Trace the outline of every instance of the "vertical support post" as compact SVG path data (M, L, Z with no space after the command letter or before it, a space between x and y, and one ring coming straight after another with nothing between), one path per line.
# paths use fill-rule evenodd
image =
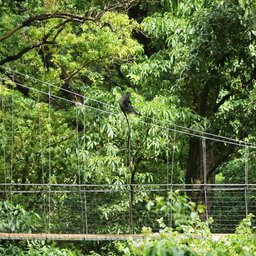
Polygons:
M10 171L10 176L9 174L10 180L10 199L12 202L12 193L13 175L13 170L14 162L13 164L14 154L14 86L15 82L14 73L13 71L12 78L13 83L12 87L11 106L11 154Z
M51 227L51 217L50 219L51 211L51 174L51 86L49 83L48 94L48 131L48 146L49 150L48 155L48 233L50 233Z
M174 166L175 151L176 135L177 131L176 130L176 124L174 127L174 131L173 144L172 153L172 157L171 162L172 160L171 169L171 190L173 187L173 182Z
M83 200L83 196L82 192L83 192L81 184L81 166L82 168L81 161L81 153L82 151L80 146L79 133L79 111L76 107L76 145L77 165L78 175L79 191L79 195L81 211L82 232L83 234L85 233L84 210Z
M170 163L169 148L170 139L169 136L169 129L167 129L167 139L166 146L167 170L167 189L169 192L169 186L170 188L171 194L173 190L173 181L174 163L175 152L176 134L176 127L174 124L174 133L172 142L173 142L171 158L171 174L170 171L170 166L169 161ZM172 227L172 223L173 219L172 209L170 209L170 211L168 214L168 226L171 227Z
M130 186L129 189L129 225L130 233L132 233L134 232L133 227L133 204L134 184L133 185L134 179L134 173L132 165L131 152L131 132L130 123L126 113L124 113L126 121L127 121L128 129L128 137L127 141L128 151L127 164L130 176L129 185Z
M130 184L129 195L129 225L130 233L132 234L134 233L133 220L133 188L134 190L133 185L134 184Z
M206 152L206 140L203 136L202 141L202 149L203 163L203 167L204 183L204 194L206 209L206 218L208 221L208 208L207 191L207 161L206 157L207 159Z
M46 190L45 185L45 177L46 175L44 165L44 156L45 154L43 150L43 139L42 124L42 120L40 109L40 107L39 107L38 108L38 128L39 136L40 142L39 140L40 148L40 156L41 172L43 188L43 192L44 191ZM43 219L44 223L44 227L45 233L47 230L47 220L46 215L47 217L47 212L46 197L44 193L43 194L42 200L43 202L43 214L44 218ZM37 102L38 105L39 106L40 103L40 93L38 93L38 97Z
M169 186L170 182L169 177L170 173L168 172L170 172L169 163L169 130L167 127L166 132L166 185L167 199L169 202L169 195L168 197L169 191ZM172 213L170 210L168 213L167 219L168 217L168 226L171 227L172 219ZM171 185L171 192L172 190L172 183Z
M2 117L2 121L1 126L2 136L1 141L2 139L3 155L3 168L4 178L5 188L4 186L5 192L5 197L7 201L8 199L8 193L7 178L6 161L6 137L7 135L5 127L5 113L4 115L5 108L5 104L4 99L5 101L4 94L4 89L2 85L0 88L1 93L3 92L3 94L1 94L1 104Z
M248 163L249 155L249 149L247 145L245 148L245 213L247 217L248 213L248 181L249 165L249 161Z
M166 140L166 179L167 191L169 191L169 184L170 182L169 177L170 173L168 172L170 172L169 168L170 170L169 165L169 129L167 129Z
M88 211L87 200L86 185L84 185L84 209L85 225L85 231L87 235L88 233ZM86 143L86 139L85 141L86 135L85 129L86 125L86 121L85 108L86 107L85 102L86 98L84 96L83 98L83 123L84 127L83 134L83 148L85 151ZM82 155L83 159L83 167L85 171L86 163L86 159L84 154Z
M84 210L85 214L84 212L85 216L85 231L87 235L88 233L88 215L87 202L87 198L86 189L84 185Z

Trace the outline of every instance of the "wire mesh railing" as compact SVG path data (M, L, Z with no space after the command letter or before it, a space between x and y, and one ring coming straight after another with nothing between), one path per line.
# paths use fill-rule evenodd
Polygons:
M153 200L158 196L166 196L170 189L176 190L179 189L181 193L189 193L202 192L203 195L207 195L207 203L208 217L212 217L214 221L211 225L211 229L213 233L232 233L241 220L249 213L256 214L256 196L255 198L256 185L244 185L240 184L232 185L210 185L208 184L200 189L194 189L190 186L180 185L159 185L155 184L145 185L98 185L44 184L0 184L0 199L3 201L10 199L14 205L18 204L23 206L26 211L37 213L40 218L40 220L30 232L34 233L63 234L128 234L133 232L139 234L141 231L142 227L151 227L156 232L160 229L158 221L161 217L166 218L161 213L147 210L146 206L149 200ZM133 192L132 208L130 197L131 187ZM13 232L11 230L0 230L0 232ZM132 221L130 214L132 212ZM19 229L14 232L18 233Z

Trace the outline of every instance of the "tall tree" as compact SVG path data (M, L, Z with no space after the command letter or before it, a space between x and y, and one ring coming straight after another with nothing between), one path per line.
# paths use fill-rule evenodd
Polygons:
M255 71L255 3L243 1L210 1L201 0L197 1L167 1L159 2L160 8L148 8L147 16L153 10L152 14L144 18L141 25L144 30L143 34L148 39L144 41L145 47L151 49L143 61L127 69L127 74L135 84L140 84L142 90L151 98L159 90L166 95L178 95L181 105L190 108L196 115L192 124L203 131L218 134L240 140L246 140L253 131L253 125L250 121L253 117L252 112L248 110L246 104L251 100L248 96L254 91ZM187 164L185 179L186 183L204 183L203 151L201 140L192 136L188 141ZM213 142L206 140L207 176L207 183L214 183L218 167L234 154L236 150L235 146L223 144L220 146Z

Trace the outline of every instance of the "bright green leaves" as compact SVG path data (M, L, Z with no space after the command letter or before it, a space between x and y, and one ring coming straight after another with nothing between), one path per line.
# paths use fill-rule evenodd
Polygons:
M175 255L179 256L190 255L207 255L211 256L224 255L230 256L237 255L253 255L255 251L256 240L255 233L252 227L252 222L254 217L250 215L241 222L237 229L237 234L234 235L228 234L222 236L211 234L209 228L210 221L205 222L200 220L199 214L202 216L204 209L196 208L195 204L189 201L187 197L180 195L178 191L170 193L167 199L163 197L157 197L154 201L150 201L147 205L148 209L157 213L164 213L166 217L166 220L172 220L171 227L169 227L163 223L163 218L159 220L161 227L159 233L155 233L153 234L150 227L144 227L143 230L144 238L142 242L134 241L128 243L128 247L124 250L126 255L141 256L139 255L150 256L162 256Z
M121 97L121 93L116 89L109 93L104 93L103 91L93 88L87 91L86 106L78 115L74 113L71 119L77 119L85 125L85 130L81 131L78 136L79 140L79 146L75 143L68 153L68 161L70 166L75 166L76 156L71 154L76 146L81 155L80 160L81 172L86 182L95 183L120 183L128 181L130 173L127 165L128 153L128 128L126 120L123 114L119 109L117 100ZM180 142L174 140L174 131L168 131L168 127L179 118L182 120L181 114L184 110L176 108L174 103L179 100L174 97L168 98L160 96L151 101L147 101L136 93L132 93L132 100L134 108L143 115L142 116L128 115L131 127L130 154L132 161L132 166L136 171L135 178L136 182L162 182L166 180L165 174L166 168L166 153L170 154L175 149L176 153L180 151ZM100 103L107 100L108 104ZM94 99L89 98L94 95ZM73 140L77 140L74 135Z
M250 214L244 219L243 220L236 229L236 233L238 234L251 235L256 231L254 226L253 224L255 221L255 216L252 214Z
M144 63L140 63L133 65L123 65L123 67L122 68L124 72L127 72L127 75L133 83L138 85L142 83L142 84L147 83L150 81L156 81L157 79L161 79L163 76L163 74L168 74L170 71L172 67L172 61L159 58L154 58L156 59L145 59ZM160 89L161 88L161 84L159 84ZM164 84L164 80L162 83Z
M36 72L43 80L54 81L58 84L61 83L60 78L63 67L67 72L67 76L70 76L75 80L71 89L74 90L80 90L84 85L91 86L100 86L104 87L116 85L117 81L123 83L119 78L120 74L116 68L125 62L132 61L143 53L143 48L132 36L133 31L139 27L136 21L130 20L126 14L115 12L104 12L97 21L92 18L87 20L83 15L91 12L95 15L95 11L100 12L98 8L102 3L91 3L85 4L80 8L88 8L88 10L84 10L80 17L76 12L77 1L44 1L41 9L35 8L41 15L37 22L33 23L29 23L15 32L7 39L3 40L1 51L6 58L2 59L3 63L18 59L19 65L19 70L23 70L23 72L34 74ZM5 29L2 34L7 34L17 25L10 22L2 25ZM30 7L24 6L24 15L13 15L18 19L24 17L26 13L30 11ZM7 18L3 19L3 23L9 19L14 20L9 12ZM59 17L54 10L62 11L63 13ZM52 16L48 17L48 12L53 12ZM38 0L30 4L39 4ZM67 10L74 8L72 13ZM74 78L72 74L76 74Z
M42 220L38 214L32 211L28 211L24 209L24 207L18 204L14 204L10 201L6 200L0 202L0 228L1 232L6 233L29 233L33 232L37 228L42 226ZM15 246L14 243L5 242L7 243L2 242L0 248L0 254L13 256L18 255L42 255L49 256L47 255L72 256L78 256L79 252L75 250L73 252L67 249L58 249L55 245L51 245L44 241L35 241L16 241Z
M174 19L170 15L166 15L162 16L160 15L156 15L152 17L147 17L147 18L143 20L142 27L149 35L154 37L157 39L163 39L169 34L173 33L173 32L175 28Z
M20 205L14 205L9 201L1 201L0 206L0 228L1 232L30 232L34 230L40 219L39 215L33 212L28 212Z
M87 22L81 25L79 34L77 33L73 26L67 26L61 33L61 37L57 37L57 42L60 47L58 50L53 45L54 55L54 63L64 65L66 66L68 70L74 70L78 67L80 67L79 78L78 82L83 77L87 77L91 85L104 86L104 76L110 77L112 70L111 65L115 65L123 62L130 61L138 55L142 53L142 48L131 36L133 28L134 29L138 26L135 22L128 19L127 15L107 12L103 15L101 19L97 24L93 22Z
M48 104L36 102L31 99L22 97L21 94L8 90L10 95L5 96L1 93L0 97L2 105L0 109L5 118L1 120L1 135L4 139L1 149L1 181L14 182L45 183L54 178L55 182L59 182L68 176L73 178L71 173L63 173L63 170L72 171L72 167L76 162L69 165L68 158L66 154L66 150L69 144L75 142L75 132L71 130L67 120L65 118L65 111L55 111L52 105L49 110Z
M204 225L200 222L199 214L204 214L204 207L201 205L196 208L196 204L190 201L188 197L180 195L178 191L168 193L168 198L160 197L156 197L154 202L150 201L147 206L148 209L151 210L153 209L156 213L162 213L172 219L171 227L172 226L171 230L176 230L184 232L196 232L191 230L196 227L198 232L199 229L204 230L204 232L207 232L208 224ZM167 227L168 225L162 221L161 222L162 227Z

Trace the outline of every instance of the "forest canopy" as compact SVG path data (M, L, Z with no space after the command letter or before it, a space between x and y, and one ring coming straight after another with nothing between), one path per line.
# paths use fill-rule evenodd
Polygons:
M18 1L0 0L0 129L1 133L0 160L1 183L18 184L103 184L113 185L134 184L232 184L255 183L255 151L256 135L255 130L256 88L256 2L252 0L179 0L127 0L93 0L89 1L69 0L24 0ZM126 92L130 92L132 105L141 115L128 115L129 124L119 108L118 101ZM245 175L245 164L249 175Z
M166 132L159 132L159 127L147 125L140 121L148 123L161 122L162 127L171 127L175 125L201 132L224 136L239 141L254 142L254 124L255 38L255 3L246 1L150 1L130 1L2 1L0 6L1 10L1 35L0 39L2 86L2 105L6 107L6 127L10 121L8 103L11 99L15 107L16 117L14 129L18 129L15 133L26 139L23 145L16 146L22 160L32 156L31 151L45 150L45 144L30 147L39 125L41 129L41 137L46 136L47 103L49 99L44 95L38 96L37 90L48 91L51 83L51 93L70 101L70 104L52 100L53 131L51 135L55 152L56 176L57 182L63 182L65 178L70 182L76 181L76 170L72 158L75 153L75 136L83 137L84 145L83 158L88 157L89 169L99 173L100 178L83 171L83 181L97 183L105 182L112 183L116 178L114 173L119 172L125 168L125 154L124 150L127 132L125 120L113 114L119 112L117 101L127 91L132 92L132 100L135 106L143 115L139 120L131 115L132 125L131 143L137 146L132 148L132 155L136 182L165 182L160 168L153 167L166 164ZM193 183L197 180L203 181L202 154L192 154L201 151L201 141L193 136L181 136L174 142L175 132L169 132L169 148L175 148L176 183ZM215 183L215 175L223 171L226 162L241 156L239 149L233 145L206 141L207 153L207 183ZM14 181L25 182L40 182L37 171L31 173L26 161L16 167ZM108 116L93 110L84 118L83 110L78 104L98 105L94 100L109 104L95 107L114 112ZM111 166L100 167L100 162L106 161L108 149L115 154L108 162ZM34 125L30 128L23 126L22 130L17 128L29 118ZM63 145L69 153L65 163L63 163L61 148ZM22 108L33 106L33 110L25 114ZM65 165L69 165L68 174L57 169L65 169ZM42 120L40 125L35 121L38 114ZM125 172L119 182L125 182ZM23 150L26 143L29 150ZM78 135L73 135L78 129Z

